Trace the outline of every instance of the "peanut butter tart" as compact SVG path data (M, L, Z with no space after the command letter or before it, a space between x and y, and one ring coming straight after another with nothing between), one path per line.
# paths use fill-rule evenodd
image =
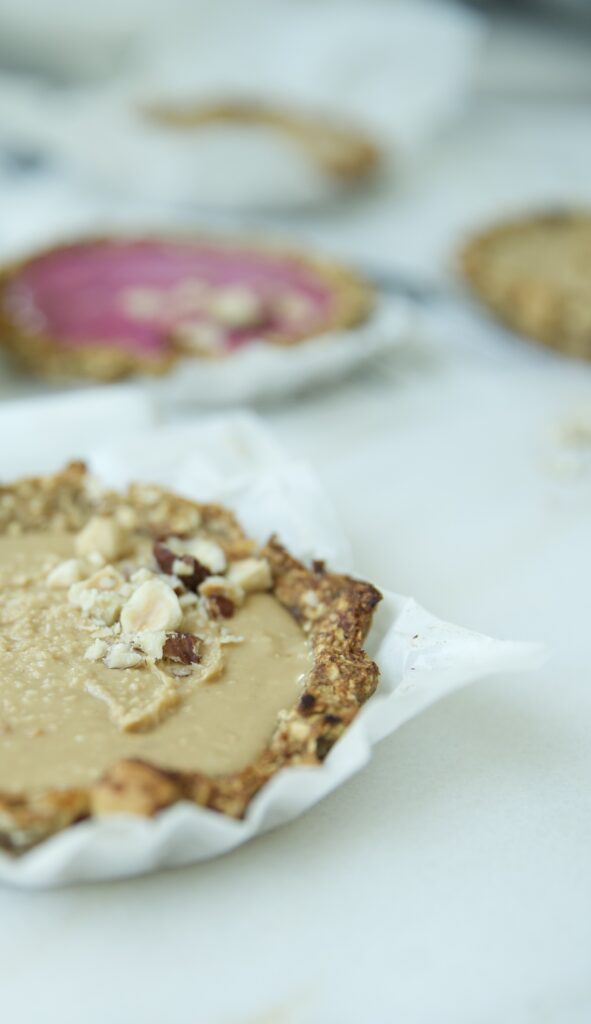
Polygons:
M257 791L282 767L319 764L376 687L378 670L362 648L380 593L371 585L328 572L319 562L308 568L290 556L275 538L260 550L243 532L232 513L219 506L194 503L155 486L132 485L124 495L102 489L81 464L72 464L56 476L24 480L0 489L0 845L15 854L88 816L127 812L149 816L182 798L239 818Z

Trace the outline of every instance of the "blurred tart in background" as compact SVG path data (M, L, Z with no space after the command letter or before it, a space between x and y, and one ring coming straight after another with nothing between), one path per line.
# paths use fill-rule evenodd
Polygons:
M350 127L333 119L272 106L258 102L243 100L205 104L185 102L154 104L143 108L143 115L152 125L175 132L197 132L216 126L246 126L254 129L266 129L287 141L317 165L321 172L338 182L351 184L367 180L376 172L381 162L380 150L374 141L357 127Z
M504 322L516 331L563 353L591 360L591 212L558 210L537 213L502 223L472 238L463 248L460 257L463 276L478 298Z
M292 346L335 330L350 328L368 319L374 304L373 290L355 273L337 263L270 245L204 237L108 237L78 240L42 251L4 269L0 274L0 342L10 349L20 364L45 377L114 380L136 373L163 374L181 359L224 359L255 341L274 346Z

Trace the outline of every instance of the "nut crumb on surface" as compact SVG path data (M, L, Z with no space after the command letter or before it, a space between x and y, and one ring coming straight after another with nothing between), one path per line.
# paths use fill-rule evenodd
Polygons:
M136 633L146 630L168 630L175 629L179 626L182 619L182 611L178 598L172 589L160 579L155 578L142 583L128 600L121 613L121 624L124 631L130 633Z

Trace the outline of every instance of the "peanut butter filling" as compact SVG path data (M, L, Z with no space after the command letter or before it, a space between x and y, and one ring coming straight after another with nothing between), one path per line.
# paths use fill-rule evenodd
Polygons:
M75 578L76 537L53 532L0 537L0 790L13 792L90 784L117 760L136 756L166 768L223 773L242 769L264 748L276 725L278 713L296 703L311 666L310 648L299 625L269 592L248 593L230 618L210 619L204 612L205 597L183 602L173 632L158 631L157 611L145 601L139 615L137 593L140 586L164 586L155 570L147 581L125 582L124 612L116 607L117 590L106 590L102 622L85 612L89 569L80 581L56 586L61 576ZM144 541L111 565L92 569L101 577L93 592L120 574L128 581L148 559ZM122 643L120 621L134 620L148 656L140 655ZM162 661L161 652L172 636L183 657ZM217 575L206 582L214 598ZM243 575L257 568L241 562ZM183 571L182 558L175 561L174 571ZM195 663L191 662L191 643L195 643ZM113 616L107 604L113 599Z

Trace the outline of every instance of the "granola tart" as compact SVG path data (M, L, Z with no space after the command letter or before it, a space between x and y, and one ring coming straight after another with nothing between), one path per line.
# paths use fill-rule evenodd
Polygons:
M490 309L513 329L566 354L591 360L591 213L570 211L548 211L501 224L473 238L461 252L461 265L464 277L477 295Z
M123 494L102 489L79 462L54 476L23 480L0 489L0 846L16 854L85 818L125 812L150 816L182 799L236 818L243 816L252 798L278 770L297 765L319 765L375 689L379 671L362 647L381 595L372 585L329 572L321 562L308 568L289 554L274 537L260 550L244 533L232 513L221 506L195 503L152 485L133 485Z
M352 327L368 319L373 307L373 291L355 273L333 262L262 243L213 238L161 236L87 238L47 249L5 268L0 274L0 340L24 366L46 377L115 380L137 373L163 374L181 360L230 358L232 353L257 340L273 346L291 346L334 330Z

